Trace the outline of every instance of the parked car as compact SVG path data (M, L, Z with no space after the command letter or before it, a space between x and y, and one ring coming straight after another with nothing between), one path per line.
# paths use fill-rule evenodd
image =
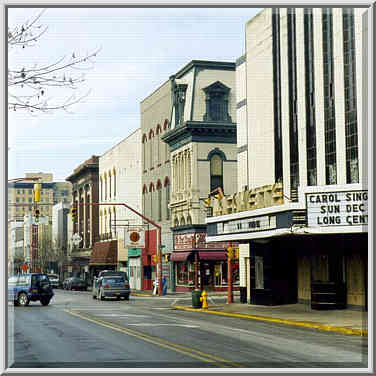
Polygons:
M52 288L59 288L61 283L60 284L60 279L58 275L56 274L48 274L48 277L50 281Z
M97 294L92 293L94 298L98 299L103 300L108 297L114 297L118 299L124 298L125 300L129 300L130 291L129 282L123 276L119 275L114 275L112 276L107 276L101 277L97 279L96 283L94 283L95 287L95 293Z
M27 306L30 301L39 301L43 306L47 306L54 294L47 274L37 273L30 273L28 274L22 274L10 277L8 280L8 301L13 301L15 306Z
M87 289L87 285L86 281L78 277L72 277L67 281L66 288L68 290L79 290L86 291Z

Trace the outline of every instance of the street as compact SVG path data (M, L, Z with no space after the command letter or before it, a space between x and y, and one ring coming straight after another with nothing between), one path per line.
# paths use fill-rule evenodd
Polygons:
M129 301L106 300L102 301L93 300L90 292L55 290L55 295L48 307L42 307L39 302L35 302L24 308L9 304L9 356L14 359L10 363L10 368L148 368L204 368L213 367L236 368L311 368L366 367L368 350L366 338L335 333L317 331L307 328L295 327L279 324L175 310L171 307L180 299L189 299L187 295L181 298L173 296L155 297L131 296Z

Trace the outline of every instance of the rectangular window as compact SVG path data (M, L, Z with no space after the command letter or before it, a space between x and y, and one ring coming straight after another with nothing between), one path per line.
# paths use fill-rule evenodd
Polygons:
M297 101L297 87L296 64L296 41L295 18L295 10L289 7L287 15L288 43L288 68L289 90L289 124L290 146L290 183L292 189L296 189L299 184L299 164L298 141L297 107L296 103Z
M275 146L274 144L275 152L275 182L283 182L283 168L282 164L283 160L282 149L282 135L281 112L281 84L280 61L280 19L279 8L274 8L272 15L272 27L273 71L273 90L274 112L274 132Z
M304 9L304 47L305 69L305 86L306 108L306 130L307 164L307 184L310 186L317 185L317 161L316 138L315 98L314 71L314 41L313 18L312 9Z
M354 13L353 8L343 8L343 53L346 58L344 61L344 76L345 98L345 127L346 149L346 180L348 184L353 183L359 183L358 148L357 114L356 99L356 82L355 47Z
M324 89L324 118L325 140L325 153L326 175L326 184L337 184L336 144L335 113L334 91L333 90L334 84L333 37L332 10L329 8L323 8L322 13L323 54Z

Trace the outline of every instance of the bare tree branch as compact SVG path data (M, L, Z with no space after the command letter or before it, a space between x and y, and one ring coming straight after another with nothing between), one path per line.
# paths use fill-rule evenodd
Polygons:
M25 110L31 113L46 112L58 110L64 110L80 102L88 96L90 91L82 95L70 95L63 103L56 100L56 89L75 91L85 80L83 73L77 74L76 71L87 71L93 68L94 64L94 59L100 51L100 47L92 52L81 56L76 50L67 56L61 57L51 64L41 65L35 63L33 67L21 66L20 68L8 67L8 110ZM8 29L8 49L23 48L35 46L43 34L47 31L48 27L42 26L39 22L41 17L46 10L42 10L35 18L20 25ZM47 100L47 93L51 96Z

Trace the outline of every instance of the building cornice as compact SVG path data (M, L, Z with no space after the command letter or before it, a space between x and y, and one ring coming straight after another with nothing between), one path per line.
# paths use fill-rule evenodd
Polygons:
M236 144L237 140L237 136L236 123L230 122L214 122L192 121L187 121L181 126L171 130L161 137L163 141L167 143L173 151L191 142L206 143L217 143Z

